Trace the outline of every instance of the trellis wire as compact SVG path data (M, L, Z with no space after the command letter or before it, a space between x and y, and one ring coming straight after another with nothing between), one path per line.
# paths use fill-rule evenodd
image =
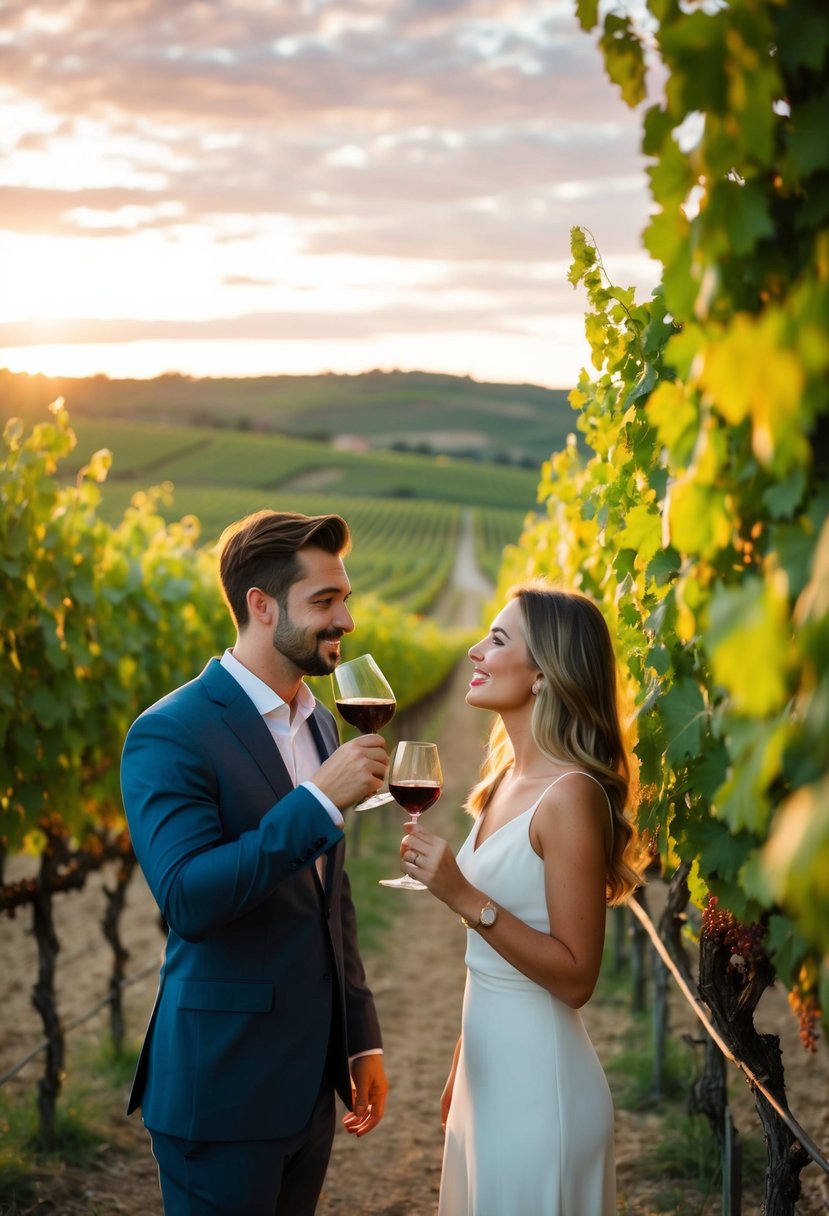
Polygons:
M116 992L109 992L90 1009L69 1021L64 1028L66 1032L73 1030L93 1018L98 1012L115 999ZM0 1085L4 1084L16 1075L42 1051L48 1047L50 1041L44 1038L29 1051L25 1057L7 1071L0 1075ZM154 971L158 971L159 963L157 959L147 965L134 975L123 980L117 986L117 991L122 991L145 978Z
M692 992L661 939L657 930L644 908L635 900L631 900L628 905L649 936L663 963L672 975L680 990L707 1032L723 1054L742 1071L750 1086L760 1091L769 1104L799 1142L808 1155L825 1173L829 1174L829 1162L809 1135L756 1076L747 1064L735 1057L717 1031L700 1001Z

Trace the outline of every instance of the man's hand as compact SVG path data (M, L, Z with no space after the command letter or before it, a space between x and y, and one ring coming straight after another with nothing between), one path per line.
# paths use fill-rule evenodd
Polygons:
M386 742L381 735L370 734L358 737L343 744L322 764L312 779L319 789L342 810L376 792L382 787L388 767L388 755Z
M343 1117L343 1124L347 1131L361 1137L373 1129L383 1117L388 1084L383 1065L382 1054L371 1054L358 1057L351 1062L352 1092L352 1111Z

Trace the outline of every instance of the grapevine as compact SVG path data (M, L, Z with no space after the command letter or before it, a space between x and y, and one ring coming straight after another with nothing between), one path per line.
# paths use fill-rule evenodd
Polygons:
M829 50L827 26L814 0L742 0L712 12L654 3L647 39L631 21L604 42L608 72L628 99L643 97L645 41L662 57L672 88L645 113L643 147L649 158L654 211L644 242L663 265L662 282L647 303L610 281L595 245L580 229L573 229L570 281L586 290L592 361L570 398L588 451L584 459L573 441L543 464L538 496L547 513L530 521L504 563L500 588L537 572L582 589L601 602L616 640L635 728L642 827L657 845L667 870L680 858L692 865L691 896L701 908L711 893L743 924L767 924L765 947L779 977L791 988L806 960L814 961L818 1005L829 1007L829 893L823 878L829 865L829 721L829 604L829 485L823 452L829 408L829 343L812 337L829 329L829 236L808 203L824 187L825 171L800 143L812 125ZM672 135L693 111L704 119L697 143L684 153ZM586 30L598 20L598 7L585 1L577 7ZM731 91L711 88L714 61ZM699 196L695 215L686 210L691 189ZM787 263L779 247L795 231ZM731 115L729 98L740 97L742 109Z
M589 592L602 605L615 638L635 739L641 825L658 845L664 871L687 865L691 898L707 915L700 946L700 983L724 1040L782 1095L783 1071L770 1036L758 1036L751 1019L762 990L777 974L814 1027L818 1006L826 1026L829 1003L829 630L829 482L825 458L829 400L829 238L826 227L825 82L829 68L829 24L820 0L741 0L714 6L650 0L646 29L632 17L580 0L576 9L586 31L601 23L606 70L630 105L646 99L649 58L658 57L667 83L644 113L643 140L654 206L643 242L662 267L661 283L647 303L610 281L592 238L574 229L570 281L586 290L592 363L570 396L588 452L583 459L573 441L543 464L539 495L547 515L530 523L505 560L500 587L538 573ZM758 1099L769 1146L767 1208L796 1196L803 1153ZM797 989L803 967L815 976L807 992Z

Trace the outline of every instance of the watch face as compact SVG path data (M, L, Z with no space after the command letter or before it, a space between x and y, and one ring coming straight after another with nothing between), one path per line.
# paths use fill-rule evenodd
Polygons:
M480 923L486 927L489 927L494 924L497 916L496 908L489 906L485 906L480 915Z

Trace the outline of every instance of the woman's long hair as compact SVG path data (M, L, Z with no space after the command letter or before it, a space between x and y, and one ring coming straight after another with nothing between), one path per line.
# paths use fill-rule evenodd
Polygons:
M507 599L518 599L531 663L545 674L533 706L531 727L534 740L544 755L557 764L573 765L597 777L607 794L612 811L612 841L607 870L607 894L609 904L622 903L642 882L636 868L637 834L628 814L631 791L630 766L619 715L615 656L607 625L599 608L586 596L538 582L512 587ZM468 796L466 808L477 817L514 760L512 745L501 718L496 717L480 779Z

